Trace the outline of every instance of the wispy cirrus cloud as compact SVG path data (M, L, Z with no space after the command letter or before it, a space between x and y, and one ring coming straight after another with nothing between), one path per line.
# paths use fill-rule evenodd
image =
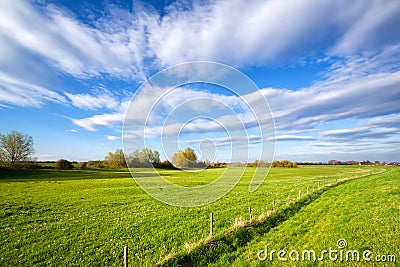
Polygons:
M349 140L374 139L379 139L386 138L397 135L400 131L397 129L393 129L381 128L375 129L360 127L355 128L339 129L322 132L322 136L331 138L335 140L347 141Z
M1 14L0 25L1 39L14 43L16 49L24 49L32 55L39 55L51 65L61 71L76 77L98 76L102 73L119 77L123 77L141 75L142 61L144 53L142 43L136 40L141 36L130 41L129 29L135 31L134 17L126 11L123 15L127 15L132 21L126 20L113 22L114 28L106 26L106 21L96 23L97 27L87 25L78 20L67 10L52 4L42 6L23 1L3 1L0 5Z
M124 114L119 112L114 112L116 113L94 115L94 116L89 117L80 119L76 119L76 118L71 119L73 123L89 131L96 131L97 127L101 126L111 128L121 129L124 118Z
M89 109L93 110L100 109L105 109L105 108L109 109L114 110L119 108L120 102L114 97L110 95L97 95L81 94L77 94L65 93L65 94L72 103L73 106L83 109Z
M360 126L369 127L367 128L376 127L382 127L395 128L399 130L400 133L400 114L396 114L394 115L385 116L379 117L375 117L367 121L363 122L360 123Z
M193 2L183 12L180 3L169 6L167 15L161 18L157 25L152 25L151 36L152 49L159 60L167 64L175 64L183 61L198 60L214 60L237 66L252 64L259 64L299 59L316 52L323 47L327 48L330 55L339 56L357 53L361 51L375 52L380 50L383 44L396 44L400 37L394 26L399 21L398 16L400 9L396 1L389 1L384 5L378 2L368 1L337 1L333 2L325 1L241 1Z
M56 92L43 87L25 82L15 78L9 76L4 73L0 72L0 102L3 102L18 106L30 106L39 107L45 104L45 103L50 102L62 104L66 104L67 102L66 98L60 94Z
M325 82L319 82L312 86L295 91L291 90L269 88L261 89L261 93L270 104L275 120L277 130L291 139L304 139L303 135L288 136L294 128L298 134L314 132L320 124L346 119L366 119L381 116L389 116L395 114L400 114L399 100L400 96L399 86L400 82L400 72L393 70L393 72L372 73L368 75L365 71L362 75L353 75L351 79L329 79ZM198 109L212 110L214 115L218 113L218 106L225 105L231 107L238 112L229 116L224 115L215 119L222 124L236 129L257 126L257 122L251 112L244 108L243 102L235 96L231 96L191 89L179 88L164 96L162 100L143 95L139 104L133 110L133 119L140 121L150 120L156 122L163 122L158 115L162 114L167 115L177 106L190 99L197 99L198 103L202 99L209 99L206 104L198 105L186 105L188 111L198 112ZM101 119L108 121L110 117L106 114L86 119L76 120L82 125L91 125L86 127L93 130L96 126L111 125ZM199 120L186 129L195 132L218 130L219 126L207 120ZM265 100L251 95L242 96L256 112L259 105L265 105ZM146 117L150 114L143 114L139 112L149 107L158 102L160 112L156 113L156 118ZM164 133L176 133L183 125L178 123L169 125L164 129ZM149 126L148 131L160 132L163 124ZM119 115L114 114L109 116L122 118L122 110ZM337 70L335 70L333 76L337 76Z
M384 47L398 45L400 38L396 26L399 19L400 8L396 1L386 1L384 5L373 1L338 1L332 2L307 0L303 1L252 1L197 1L191 2L181 1L173 2L166 6L162 16L154 9L150 9L140 2L135 2L132 11L121 9L113 5L106 6L105 15L86 23L80 20L72 13L61 5L36 3L21 1L1 1L0 6L0 47L8 52L0 55L0 71L22 82L30 71L26 66L37 65L43 70L37 73L43 79L50 73L56 75L60 73L84 79L103 76L132 80L145 80L150 70L156 70L169 65L194 60L206 60L217 61L237 66L256 66L260 64L274 64L298 62L311 54L319 54L323 57L345 57L367 53L372 54L381 52ZM9 97L2 97L0 101L16 105L26 102L13 100ZM52 94L56 93L50 86L40 85ZM37 78L33 77L30 81L38 86ZM14 86L2 85L9 90L14 90ZM16 60L17 55L24 55L23 60ZM38 101L48 101L44 96ZM9 66L13 66L12 74ZM393 46L393 51L399 51Z
M280 136L276 136L275 139L277 141L309 141L316 140L316 138L312 136L296 135L278 135Z
M382 45L397 44L400 39L395 27L400 9L396 1L389 1L384 5L371 1L337 1L333 2L297 1L253 1L242 1L193 2L189 4L185 10L181 9L182 2L175 2L166 7L166 11L162 17L154 10L148 9L138 1L131 12L110 6L104 11L109 14L87 25L79 20L65 8L52 4L40 5L22 1L5 1L1 3L0 31L4 41L12 42L20 48L44 57L48 62L61 71L77 77L97 76L103 74L119 77L146 77L146 66L149 61L157 68L172 64L194 60L207 60L218 61L237 66L267 63L283 56L288 57L302 58L321 47L332 47L330 54L337 55L356 53L366 48L370 51L380 51ZM336 11L340 11L341 16L335 16Z
M400 106L396 103L400 102L400 69L398 65L398 51L392 46L388 46L381 52L377 54L372 58L360 56L350 57L343 61L339 61L333 65L324 74L326 79L319 81L307 88L300 89L295 91L291 90L268 88L262 89L262 93L269 102L275 117L278 131L294 129L301 130L311 130L320 124L345 119L366 119L384 116L397 116L400 112Z

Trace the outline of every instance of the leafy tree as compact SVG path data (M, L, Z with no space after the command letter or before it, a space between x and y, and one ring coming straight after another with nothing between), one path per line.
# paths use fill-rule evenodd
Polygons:
M296 162L291 162L287 160L282 160L284 161L273 161L272 163L272 167L279 167L292 168L296 168L298 167Z
M61 159L56 162L56 168L61 169L72 169L74 167L72 163L70 161L63 159Z
M112 168L123 168L127 167L126 164L125 160L125 156L122 150L123 149L118 149L114 152L116 153L109 152L105 158L106 164L107 162L107 167Z
M191 161L195 161L197 160L197 156L192 148L188 147L187 147L184 152L184 155L187 160Z
M81 170L82 169L86 169L87 167L88 162L81 162L80 165Z
M179 168L184 168L188 167L197 166L198 165L196 161L197 161L197 156L194 151L194 150L188 147L183 151L184 150L179 150L178 153L174 154L172 159L173 163L173 165Z
M160 163L160 155L158 151L156 150L152 151L151 149L146 148L142 150L142 154L143 153L147 156L147 160L152 164L154 165Z
M283 164L279 161L273 161L272 163L272 167L283 167Z
M136 150L131 154L127 156L127 163L129 167L145 167L158 166L160 163L160 155L158 151L157 150L153 150L146 148L145 148L140 151Z
M97 160L98 161L88 161L86 165L86 168L92 169L96 169L103 168L105 167L104 162L105 161L101 161Z
M35 153L34 146L33 138L30 136L17 131L13 131L6 135L0 134L0 161L13 165L18 162L29 161L31 156Z
M185 152L183 150L179 150L179 152L173 155L172 162L173 160L173 165L179 168L182 168L189 167L189 162L188 160L185 156Z
M174 169L174 166L167 160L166 160L162 162L157 166L160 168L170 169Z

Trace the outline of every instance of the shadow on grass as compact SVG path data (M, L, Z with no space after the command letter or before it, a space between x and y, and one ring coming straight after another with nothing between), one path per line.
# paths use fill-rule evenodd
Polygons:
M129 178L133 178L128 170L97 170L93 169L77 170L64 170L48 169L46 170L0 170L0 182L13 182L36 181L56 181L77 180L98 179ZM135 172L135 178L153 177L157 175L151 172L141 171L139 172ZM163 174L163 176L171 176L168 174Z
M215 237L210 241L203 243L186 254L176 256L154 266L207 266L208 264L216 262L219 258L225 254L231 254L239 249L244 247L257 236L263 235L292 217L304 207L310 204L317 199L326 191L333 187L335 187L341 183L325 188L306 196L300 200L292 204L288 207L282 210L278 211L278 214L271 217L267 217L263 222L253 224L238 228L238 230L226 232L223 236ZM232 257L228 261L233 261L235 257L234 255L229 255Z

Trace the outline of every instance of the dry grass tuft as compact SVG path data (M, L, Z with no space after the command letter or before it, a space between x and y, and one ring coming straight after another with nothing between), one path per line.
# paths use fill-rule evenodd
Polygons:
M247 225L247 221L242 217L236 217L233 225L234 229L236 229L240 227L243 227Z

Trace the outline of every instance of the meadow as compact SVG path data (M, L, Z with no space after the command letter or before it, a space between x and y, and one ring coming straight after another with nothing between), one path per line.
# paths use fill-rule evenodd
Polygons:
M267 244L274 249L312 248L316 250L334 247L338 238L344 238L352 248L370 249L375 253L385 253L396 254L400 258L398 242L400 235L399 221L400 217L400 171L397 167L351 166L302 166L298 168L272 168L266 180L258 190L252 193L248 193L248 184L252 176L253 168L248 168L236 187L222 199L202 207L183 208L166 205L145 194L137 185L127 170L40 170L0 171L0 266L121 266L123 262L123 247L129 246L129 266L172 265L185 265L200 266L204 265L225 266L229 264L237 266L281 265L279 261L268 262L257 260L257 252ZM182 172L175 170L159 170L166 179L174 183L187 186L194 186L211 182L223 172L224 168L215 168L196 173ZM278 215L257 223L256 218L272 209L272 200L276 200ZM214 241L210 243L209 234L209 218L212 211L214 215ZM316 179L336 185L323 187L317 193ZM251 226L246 222L249 217L249 206L255 219ZM234 226L235 219L244 222L242 227ZM387 169L386 173L374 174L383 168ZM288 205L287 199L290 194L293 204ZM346 182L340 179L360 177ZM146 179L146 170L142 170L142 178ZM302 193L301 199L297 200L299 189ZM308 186L310 195L304 195ZM305 261L305 265L317 263ZM333 263L326 260L325 265ZM311 192L314 184L315 192Z

